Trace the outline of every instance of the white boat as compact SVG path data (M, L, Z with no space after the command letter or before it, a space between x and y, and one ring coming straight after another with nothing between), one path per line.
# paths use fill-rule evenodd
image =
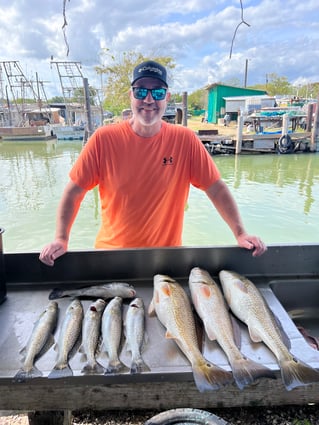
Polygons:
M25 127L17 127L13 126L9 127L0 127L0 139L6 141L42 141L47 140L56 139L56 136L53 131L51 125L46 125Z
M51 126L53 133L59 141L60 140L83 140L84 138L85 132L85 128L84 126L76 125L57 125L53 124Z

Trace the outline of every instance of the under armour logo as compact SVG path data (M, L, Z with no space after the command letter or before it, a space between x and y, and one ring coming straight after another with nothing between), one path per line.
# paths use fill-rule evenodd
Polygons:
M163 160L163 165L172 165L173 163L173 157L171 156L168 158L164 157Z

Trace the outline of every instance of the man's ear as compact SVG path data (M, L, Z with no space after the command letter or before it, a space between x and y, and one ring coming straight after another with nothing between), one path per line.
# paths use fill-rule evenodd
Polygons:
M171 98L171 93L169 92L168 91L166 95L166 99L168 102Z

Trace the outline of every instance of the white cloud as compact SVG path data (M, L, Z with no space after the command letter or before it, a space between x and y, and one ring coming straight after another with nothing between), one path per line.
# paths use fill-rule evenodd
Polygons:
M317 66L319 59L318 45L319 37L319 4L317 0L311 0L305 3L295 0L248 0L244 2L244 20L249 26L241 22L240 0L220 0L209 2L202 0L163 0L159 3L142 0L131 2L124 0L71 0L66 2L66 14L67 24L65 32L69 48L69 57L63 35L62 26L64 21L62 11L63 1L49 0L30 0L26 1L12 0L9 5L7 0L0 0L0 36L2 41L1 60L17 60L32 73L38 72L41 80L50 81L49 91L59 90L49 64L51 55L57 60L73 60L81 62L90 81L95 78L93 67L99 63L101 48L110 48L112 53L128 51L139 51L145 55L160 54L174 56L177 66L172 89L179 92L186 91L190 92L213 82L237 80L244 81L245 60L248 59L248 85L265 82L266 74L274 73L287 77L291 83L319 81L319 71ZM235 29L239 25L233 42L231 59L230 52Z

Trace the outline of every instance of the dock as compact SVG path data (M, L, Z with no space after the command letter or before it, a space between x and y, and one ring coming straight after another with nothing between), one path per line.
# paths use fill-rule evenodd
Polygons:
M197 135L211 155L217 154L250 153L279 153L283 154L301 152L308 152L312 151L310 146L311 140L311 132L307 131L302 131L288 132L283 135L282 132L270 132L238 134L238 129L234 128L234 134L230 135L225 135L219 134L218 130L198 130ZM240 150L238 144L240 143ZM317 144L317 151L318 149L318 142Z

